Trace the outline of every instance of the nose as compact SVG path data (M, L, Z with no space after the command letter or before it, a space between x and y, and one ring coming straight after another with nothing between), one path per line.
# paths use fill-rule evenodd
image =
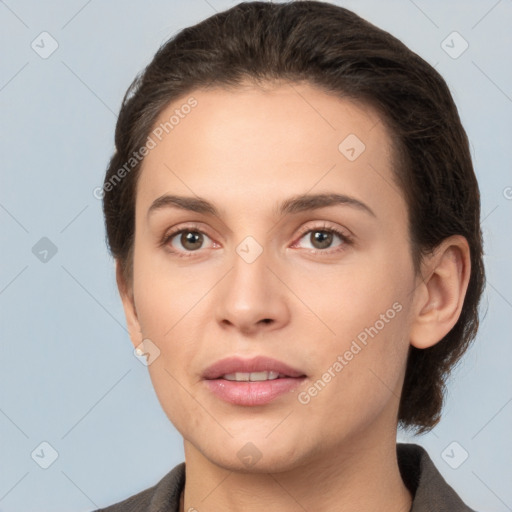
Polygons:
M225 330L234 330L245 335L254 335L262 331L269 331L280 328L288 323L290 316L288 291L286 287L278 277L280 265L265 250L253 261L235 252L232 260L233 266L217 291L217 301L216 312L218 324Z

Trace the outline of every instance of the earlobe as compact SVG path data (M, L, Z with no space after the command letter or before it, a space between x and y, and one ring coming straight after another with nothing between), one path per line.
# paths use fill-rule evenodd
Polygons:
M136 310L133 292L133 287L128 283L127 283L123 272L121 263L116 259L116 279L118 290L120 295L124 310L128 329L132 343L136 348L142 340L142 336L141 329Z
M453 235L442 242L424 262L423 266L423 282L415 289L415 310L411 325L410 342L414 347L421 349L431 347L440 341L455 325L460 315L469 281L471 264L469 246L466 239L459 235Z

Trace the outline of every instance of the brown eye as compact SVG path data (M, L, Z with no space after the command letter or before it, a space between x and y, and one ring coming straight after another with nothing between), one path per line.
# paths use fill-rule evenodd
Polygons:
M182 231L180 238L180 242L183 248L187 250L193 251L199 249L203 242L203 234L196 231Z
M350 237L346 235L334 228L321 226L316 228L304 229L300 238L293 246L297 247L301 246L313 253L320 255L327 255L337 251L341 251L346 248L352 243Z
M327 248L332 244L333 236L332 232L316 230L317 231L312 231L310 236L310 240L313 246L318 249L323 249Z
M176 228L171 232L165 235L160 243L161 246L166 248L169 252L178 257L188 257L204 255L206 250L218 248L220 246L199 228L193 225L188 227Z

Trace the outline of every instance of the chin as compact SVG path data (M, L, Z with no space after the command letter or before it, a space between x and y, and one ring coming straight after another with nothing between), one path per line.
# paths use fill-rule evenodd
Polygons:
M227 439L212 439L206 446L204 442L205 436L197 440L189 441L199 452L213 464L227 470L243 473L277 473L289 471L305 464L306 455L303 437L299 435L294 443L290 436L278 436L263 434L252 434L248 431L243 435Z
M275 446L273 451L268 450L260 451L261 455L255 454L252 461L246 453L241 459L237 451L233 453L224 453L204 454L212 463L227 470L240 473L257 474L279 473L293 470L301 465L296 454L292 459L284 452L279 449L276 453Z

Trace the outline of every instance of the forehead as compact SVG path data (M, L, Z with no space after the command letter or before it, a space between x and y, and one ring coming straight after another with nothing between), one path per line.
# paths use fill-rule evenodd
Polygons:
M391 139L380 117L370 106L327 93L309 84L283 83L264 87L247 85L234 89L215 88L207 90L199 89L172 102L160 114L150 134L156 145L144 159L138 185L137 204L147 203L164 193L183 193L203 196L222 195L223 202L230 201L234 206L250 199L253 203L260 193L260 199L274 200L279 196L305 192L313 188L323 192L342 187L345 193L369 195L381 194L383 198L399 195L392 173L392 152Z

